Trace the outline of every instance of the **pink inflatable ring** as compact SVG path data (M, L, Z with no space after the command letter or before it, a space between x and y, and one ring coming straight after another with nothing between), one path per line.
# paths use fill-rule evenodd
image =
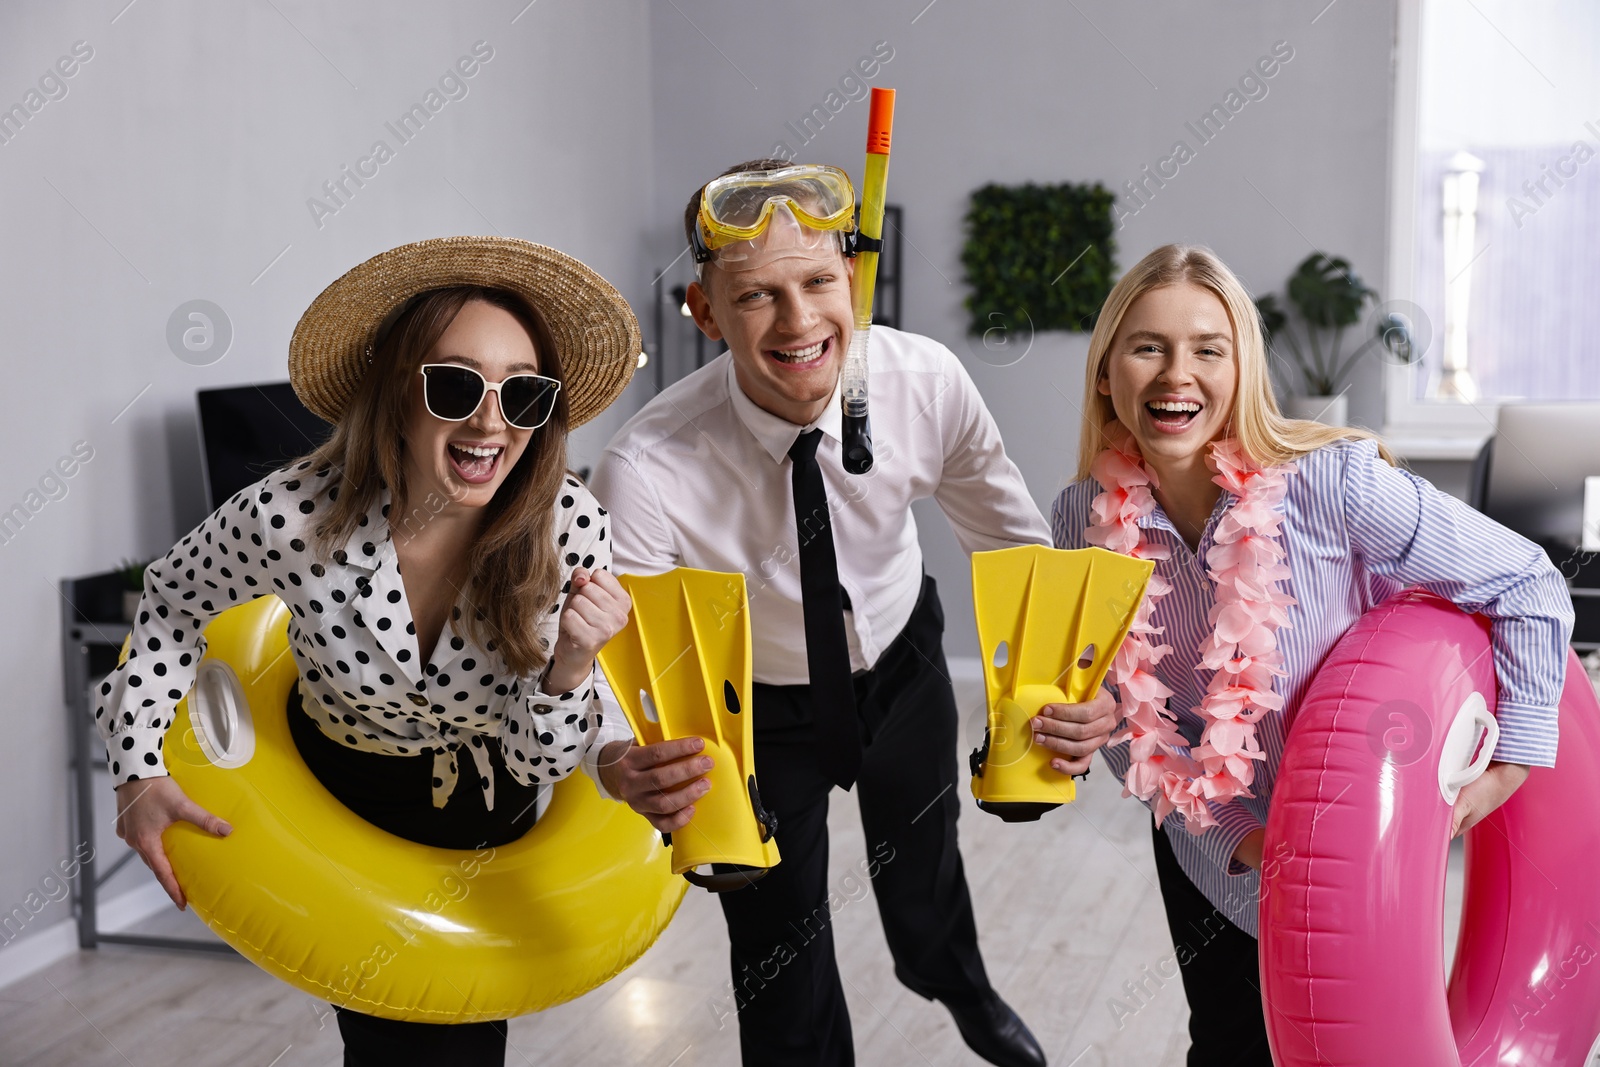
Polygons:
M1443 897L1453 797L1485 764L1497 733L1490 718L1496 691L1487 619L1466 615L1441 598L1413 591L1396 597L1366 614L1334 647L1305 694L1286 745L1266 829L1260 915L1260 950L1266 1019L1274 1060L1279 1067L1467 1066L1580 1067L1600 1048L1600 724L1600 705L1582 667L1570 653L1561 707L1558 767L1534 770L1512 799L1467 834L1465 903L1453 972L1446 987L1443 971Z

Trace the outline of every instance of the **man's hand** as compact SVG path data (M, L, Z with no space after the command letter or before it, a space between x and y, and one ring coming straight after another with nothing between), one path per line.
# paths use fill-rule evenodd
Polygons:
M704 739L690 736L641 747L631 740L611 742L602 749L599 766L601 780L607 791L647 818L658 831L670 834L686 825L695 812L694 803L710 790L711 782L703 777L714 765L710 758L702 755Z
M191 800L171 778L162 776L126 782L116 788L118 809L116 834L137 851L179 910L186 908L186 898L165 855L161 837L163 831L178 820L187 821L218 837L225 837L232 833L232 827Z
M1088 772L1094 753L1107 742L1118 720L1115 701L1109 691L1102 688L1090 702L1076 704L1047 704L1031 721L1034 743L1044 746L1054 754L1050 766L1065 775L1082 775Z
M1452 818L1452 838L1461 835L1504 803L1526 779L1530 771L1529 766L1493 761L1479 778L1462 789L1454 806Z
M590 674L598 651L626 626L631 606L631 599L614 576L605 570L587 570L580 567L572 572L571 589L560 617L558 637L552 653L552 663L543 687L549 695L576 690Z

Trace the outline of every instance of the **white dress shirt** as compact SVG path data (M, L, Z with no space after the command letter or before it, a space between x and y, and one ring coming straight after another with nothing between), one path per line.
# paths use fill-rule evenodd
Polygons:
M808 680L790 449L799 434L816 427L825 433L816 456L826 485L841 583L849 599L846 630L853 670L870 669L907 623L919 597L924 570L911 503L930 496L937 500L967 552L1050 542L1050 531L1004 447L993 420L965 369L946 347L925 337L878 326L871 337L871 418L876 462L867 475L849 476L841 465L841 416L837 393L813 426L797 426L759 408L738 386L728 352L662 392L619 430L604 452L592 480L595 493L612 514L615 568L619 573L654 574L681 566L744 573L750 602L755 681L771 684L805 684Z
M309 545L330 470L302 462L240 491L148 569L128 658L101 686L95 724L106 741L114 783L167 774L160 753L178 701L194 682L207 621L230 607L273 592L290 608L289 642L296 659L304 709L327 737L357 750L392 755L432 754L434 806L443 806L457 783L459 751L467 752L491 810L494 780L486 746L498 745L515 780L530 785L555 782L581 764L598 783L598 752L607 742L631 737L624 721L606 722L590 677L572 693L543 695L535 677L514 675L490 640L476 644L461 618L474 609L466 592L457 600L426 664L422 660L391 534L389 492L384 489L349 540L325 562L315 558ZM603 568L612 560L605 511L578 481L568 477L555 503L554 550L561 552L562 596L539 618L539 634L549 648L558 634L559 613L574 567ZM400 523L401 537L430 517L426 507Z

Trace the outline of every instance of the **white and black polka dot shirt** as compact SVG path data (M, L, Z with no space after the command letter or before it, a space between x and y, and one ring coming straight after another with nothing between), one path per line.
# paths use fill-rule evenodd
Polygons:
M277 594L292 612L288 638L296 658L305 710L329 738L358 750L404 756L432 753L434 806L442 806L455 788L464 751L492 809L493 777L486 746L499 745L507 768L520 783L537 784L560 780L581 764L598 783L597 757L605 742L631 737L625 722L605 723L591 677L576 691L552 696L538 692L538 678L513 675L490 640L479 646L467 635L463 613L476 610L463 594L442 630L429 663L422 663L391 534L389 493L385 489L348 542L325 564L311 554L312 529L327 498L316 499L331 471L302 464L276 473L235 495L161 559L149 565L128 658L101 686L95 722L106 743L114 783L167 774L160 753L178 701L192 685L204 645L203 628L215 614L264 594ZM562 559L562 594L540 619L540 636L552 646L574 567L607 568L612 560L605 512L585 487L569 476L555 504L554 532ZM395 535L404 538L430 517L427 506L395 524Z

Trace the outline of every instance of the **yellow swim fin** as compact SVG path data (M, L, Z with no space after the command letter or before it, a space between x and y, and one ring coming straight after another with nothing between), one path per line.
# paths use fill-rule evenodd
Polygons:
M778 846L772 839L777 820L762 807L754 771L751 696L752 672L749 618L744 575L678 567L662 575L618 577L634 603L628 625L601 649L598 660L641 745L691 736L700 736L714 765L708 776L713 788L695 804L696 812L688 824L671 835L674 872L715 892L740 888L758 879L779 862ZM712 875L699 874L696 869L708 863L722 867Z
M1063 550L1034 545L973 554L972 559L974 604L984 671L988 713L984 745L971 754L972 790L980 808L1008 821L1030 821L1075 797L1075 782L1050 767L1051 751L1034 743L1029 721L1048 703L1085 703L1097 691L1134 618L1155 564L1097 548Z

